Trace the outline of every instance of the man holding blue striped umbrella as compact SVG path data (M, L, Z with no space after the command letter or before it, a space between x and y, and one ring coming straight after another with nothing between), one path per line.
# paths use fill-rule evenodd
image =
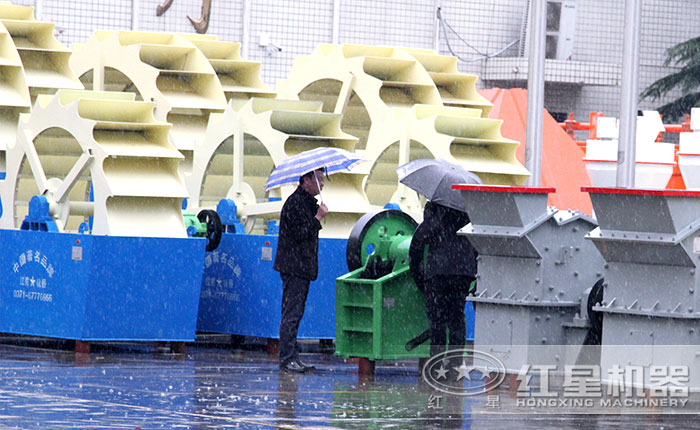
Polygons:
M301 361L298 354L296 338L299 325L303 316L310 283L318 277L318 241L319 231L322 227L320 221L329 212L325 204L318 204L315 196L319 194L324 184L324 169L319 169L300 176L298 189L286 200L281 212L279 228L279 236L276 257L273 268L280 273L283 283L283 292L280 331L280 351L279 356L280 368L287 371L298 372L314 369Z
M310 282L316 280L318 273L318 236L322 227L320 222L329 211L323 201L319 204L314 196L319 195L324 185L325 175L348 171L358 163L366 160L342 149L322 147L307 151L289 158L276 167L267 182L266 190L298 181L298 187L288 198L284 204L280 215L279 234L276 256L273 268L280 273L283 284L283 292L280 331L280 348L279 361L281 370L301 373L315 368L300 361L296 339L299 325L304 313Z

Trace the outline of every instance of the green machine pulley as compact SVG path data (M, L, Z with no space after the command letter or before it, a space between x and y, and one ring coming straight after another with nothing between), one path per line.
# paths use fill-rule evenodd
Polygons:
M425 257L427 253L427 245L414 239L415 233L424 226L418 225L414 219L404 212L389 209L367 214L356 223L350 234L347 247L347 264L350 271L363 267L362 279L376 279L402 267L408 266L413 280L420 291L424 290Z
M364 267L361 277L365 279L377 279L408 265L408 256L411 238L417 226L416 221L406 213L396 210L389 209L377 212L369 213L360 218L351 231L348 241L346 253L347 264L350 272Z

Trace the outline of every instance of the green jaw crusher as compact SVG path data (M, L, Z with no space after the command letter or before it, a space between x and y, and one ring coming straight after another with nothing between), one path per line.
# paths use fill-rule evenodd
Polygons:
M413 358L424 358L429 356L428 323L424 298L411 273L409 254L412 236L418 224L408 215L400 211L390 209L365 215L353 227L347 244L347 261L350 272L336 279L336 355L344 357L359 357L374 360Z

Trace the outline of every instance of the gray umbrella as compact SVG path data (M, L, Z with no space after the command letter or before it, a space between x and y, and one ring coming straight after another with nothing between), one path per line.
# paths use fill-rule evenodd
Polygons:
M460 192L452 189L453 184L482 184L481 179L475 174L460 166L441 159L418 159L405 164L396 169L400 182L424 196L432 202L466 212L467 208Z

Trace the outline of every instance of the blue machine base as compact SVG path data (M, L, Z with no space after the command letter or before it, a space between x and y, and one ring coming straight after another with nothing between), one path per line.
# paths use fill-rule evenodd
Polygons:
M272 269L277 247L277 236L267 235L224 234L217 250L207 253L204 266L197 330L203 332L212 332L268 338L279 338L279 332L282 292L282 284L279 273ZM298 338L315 339L335 339L336 278L347 273L346 253L347 239L336 239L320 238L319 243L319 278L311 283L304 315L298 331ZM467 327L467 340L474 340L474 309L470 302L466 305Z
M149 341L194 341L205 247L205 239L144 238L101 236L14 230L0 230L0 242L4 245L0 256L0 277L4 285L0 292L0 332L90 341L126 340Z
M272 268L276 252L278 236L268 235L224 234L217 250L206 254L197 331L225 333L268 338L279 338L279 332L282 292L282 284L279 273ZM323 339L335 339L335 279L347 272L345 252L347 239L319 239L319 277L311 283L304 315L298 331L298 338Z

